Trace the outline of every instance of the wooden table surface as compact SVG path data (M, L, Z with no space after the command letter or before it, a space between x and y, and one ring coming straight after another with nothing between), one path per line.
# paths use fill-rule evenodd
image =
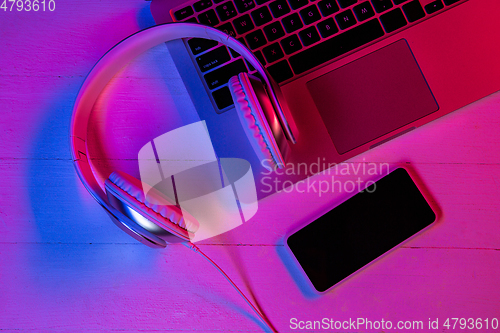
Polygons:
M260 332L268 330L224 278L197 254L179 245L172 245L163 250L155 250L138 243L118 229L86 191L75 173L69 150L69 124L75 97L86 75L95 63L109 48L128 35L154 24L147 3L139 0L57 1L54 12L0 12L0 331L75 331ZM426 333L429 321L439 320L439 332L447 318L500 318L500 93L496 93L348 161L353 164L370 162L408 165L418 174L441 210L441 218L429 230L326 294L318 296L308 291L283 247L286 233L343 198L345 193L331 193L319 197L317 193L278 193L263 200L254 219L220 237L202 242L200 248L223 268L247 294L253 297L279 332L295 332L291 321L366 319L373 321L422 321ZM165 47L159 46L144 54L117 75L102 94L92 114L91 151L99 158L97 174L104 174L112 168L136 168L132 159L142 144L134 141L138 131L154 136L165 132L165 123L158 121L172 110L193 117L194 109ZM500 331L486 328L468 331Z

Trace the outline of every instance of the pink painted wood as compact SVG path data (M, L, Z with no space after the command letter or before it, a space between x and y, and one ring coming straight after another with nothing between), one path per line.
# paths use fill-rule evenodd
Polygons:
M117 1L56 1L55 12L0 12L0 249L0 330L50 332L54 331L151 330L174 332L237 331L266 331L265 327L219 273L199 256L182 246L169 246L164 250L152 250L134 241L115 227L82 186L76 176L70 157L68 136L72 104L85 76L96 61L113 45L128 35L153 24L147 2L129 0ZM224 269L247 294L251 294L279 332L293 332L291 320L356 319L422 321L427 332L429 318L442 324L447 317L481 318L500 318L500 188L500 156L498 146L500 139L500 94L496 93L351 160L349 164L380 162L408 164L415 170L442 211L442 216L434 227L333 290L319 297L309 294L290 262L282 245L287 232L345 197L347 193L331 193L320 197L315 193L279 193L261 202L257 216L239 228L202 244L200 248ZM192 105L165 48L157 47L130 64L108 86L96 106L92 119L91 148L98 174L103 178L116 167L136 175L138 171L134 160L138 150L146 142L136 139L161 135L179 122L196 119ZM319 181L329 176L316 175L313 179Z

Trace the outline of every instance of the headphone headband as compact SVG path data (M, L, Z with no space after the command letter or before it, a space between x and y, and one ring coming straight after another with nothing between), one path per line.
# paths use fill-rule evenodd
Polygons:
M70 142L71 152L77 173L83 184L91 194L110 214L119 227L141 241L145 239L149 242L153 241L159 243L152 245L163 246L164 241L141 227L137 225L138 230L133 230L135 226L122 222L124 217L119 211L109 204L106 194L99 185L91 169L86 142L89 118L94 105L101 92L117 72L127 64L138 56L151 48L168 41L184 38L199 38L215 40L231 48L245 58L259 73L265 86L269 87L268 92L271 101L277 111L277 116L281 123L284 133L291 141L296 142L285 118L283 110L276 93L280 93L279 86L268 74L256 57L242 44L234 38L214 28L192 23L165 23L140 31L124 39L107 52L94 66L86 78L75 101L70 130Z

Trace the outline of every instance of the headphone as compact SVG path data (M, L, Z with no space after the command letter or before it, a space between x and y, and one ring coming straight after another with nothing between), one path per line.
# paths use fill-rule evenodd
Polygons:
M86 78L78 94L73 110L71 123L70 144L72 156L77 173L85 187L94 198L106 211L118 227L137 240L151 247L163 248L168 243L189 242L197 226L193 224L189 224L180 209L174 204L159 206L144 196L142 182L134 177L119 171L113 172L105 182L104 189L100 186L91 168L87 145L87 133L90 115L94 105L102 90L117 72L134 58L153 47L162 43L181 38L200 38L214 40L231 48L238 53L255 68L260 78L246 73L241 73L231 78L228 83L239 118L252 147L259 158L274 162L275 166L279 168L284 167L288 149L288 141L295 143L295 138L286 119L285 114L290 114L279 87L254 55L239 41L214 28L192 23L167 23L140 31L124 39L107 52L95 65ZM147 195L159 196L152 188Z

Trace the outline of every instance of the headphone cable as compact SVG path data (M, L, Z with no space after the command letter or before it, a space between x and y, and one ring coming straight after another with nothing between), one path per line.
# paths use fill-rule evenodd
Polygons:
M264 323L270 328L273 333L278 333L268 319L257 309L231 279L219 266L204 253L194 244L190 242L183 244L190 249L198 253L214 266L226 279L240 295L247 303Z

